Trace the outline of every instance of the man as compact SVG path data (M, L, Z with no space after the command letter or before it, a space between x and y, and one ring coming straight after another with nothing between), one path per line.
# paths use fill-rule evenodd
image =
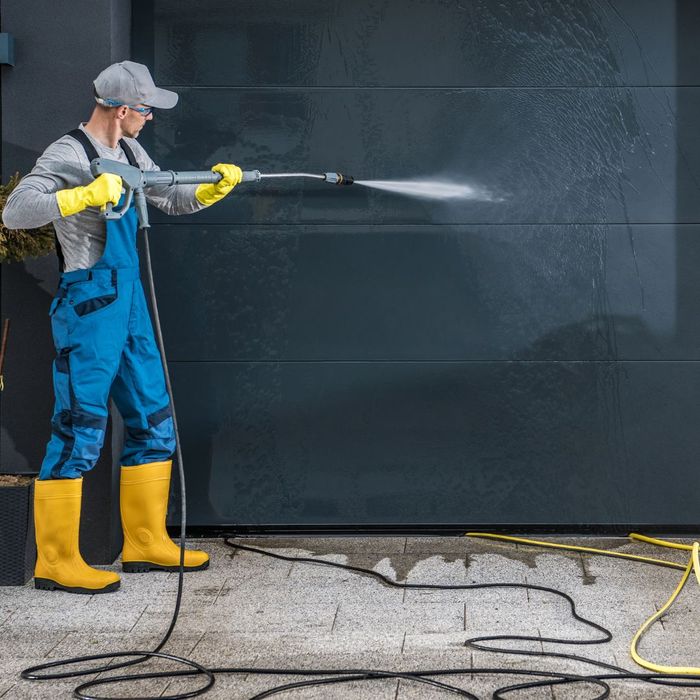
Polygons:
M122 558L123 571L178 570L181 549L168 537L165 527L172 457L175 447L172 410L140 280L136 236L138 225L133 204L121 219L105 222L99 211L109 203L118 205L122 194L121 177L106 173L93 180L88 165L96 156L126 162L151 171L158 168L136 140L155 109L171 109L177 102L178 94L156 87L146 66L129 61L109 65L94 81L95 107L89 121L50 145L9 197L2 217L7 228L35 228L53 221L62 271L58 292L49 310L57 355L53 369L55 404L51 435L35 488L35 521L38 556L35 571L36 588L94 594L118 589L120 580L117 574L92 568L81 558L78 540L83 474L94 467L103 444L110 395L114 400L125 422L125 442L122 455L120 497L124 542ZM218 164L211 169L223 175L218 184L152 187L145 192L148 202L169 214L193 213L220 200L240 182L243 173L236 165ZM185 570L206 569L210 559L204 551L185 552Z

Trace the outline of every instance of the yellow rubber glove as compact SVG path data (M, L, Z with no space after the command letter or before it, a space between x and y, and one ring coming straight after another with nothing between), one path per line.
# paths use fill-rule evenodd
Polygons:
M81 186L70 189L60 190L55 194L62 217L67 217L80 212L89 207L102 207L109 202L116 206L119 202L122 190L122 180L120 176L109 173L104 173L87 186Z
M217 183L211 184L202 184L198 186L195 192L195 196L198 201L205 206L210 206L224 197L242 180L242 171L237 165L219 163L211 168L212 172L218 172L223 176Z

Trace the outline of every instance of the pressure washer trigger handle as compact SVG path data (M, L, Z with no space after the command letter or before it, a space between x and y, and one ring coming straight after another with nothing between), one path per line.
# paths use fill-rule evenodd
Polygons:
M120 207L114 207L111 201L107 203L102 211L102 216L107 220L118 220L124 215L131 205L131 203L133 196L133 188L130 187L127 182L123 181L125 191L122 203Z
M111 220L116 220L122 217L131 206L134 188L135 189L143 186L143 175L140 169L121 162L102 158L97 158L92 161L89 167L94 178L104 173L109 173L117 175L121 177L124 190L122 205L116 209L110 202L100 211L104 219Z

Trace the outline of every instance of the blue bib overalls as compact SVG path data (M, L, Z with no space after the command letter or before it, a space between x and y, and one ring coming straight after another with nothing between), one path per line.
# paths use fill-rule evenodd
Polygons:
M38 479L63 479L80 477L95 465L103 444L108 414L108 399L113 398L125 424L125 439L121 462L124 467L169 460L176 448L170 400L165 385L164 373L141 283L136 239L138 223L133 204L121 219L106 221L106 244L103 256L92 268L61 273L59 287L50 309L53 337L57 355L53 369L55 404L51 435ZM89 161L98 155L85 135L78 130L70 133L85 146ZM129 147L121 142L130 163L136 165Z

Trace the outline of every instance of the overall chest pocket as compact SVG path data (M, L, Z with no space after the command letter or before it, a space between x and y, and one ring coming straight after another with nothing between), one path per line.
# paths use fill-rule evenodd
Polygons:
M66 291L66 303L78 317L84 317L98 312L108 307L116 301L118 295L116 286L109 282L92 279L69 284Z

